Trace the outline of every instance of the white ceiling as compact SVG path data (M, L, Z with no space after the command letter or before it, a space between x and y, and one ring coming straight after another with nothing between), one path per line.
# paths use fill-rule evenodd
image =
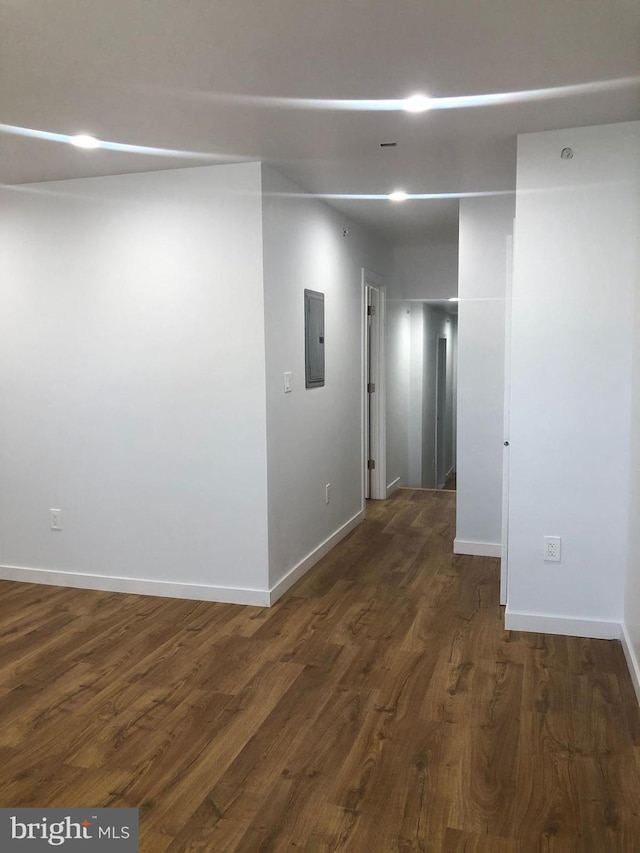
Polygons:
M252 159L268 160L312 193L384 194L398 187L417 193L509 190L515 185L515 136L520 132L639 119L640 115L640 2L636 0L0 0L0 124L66 134L89 132L104 140L202 153L209 157L162 157L108 150L81 151L64 144L0 132L0 183L20 183ZM633 77L637 83L570 97L484 107L426 112L321 110L271 104L258 98L397 99L419 91L438 97L538 89ZM457 233L457 201L415 201L404 202L340 200L330 202L346 213L388 234L397 243L445 240ZM397 148L381 149L380 142L397 142Z

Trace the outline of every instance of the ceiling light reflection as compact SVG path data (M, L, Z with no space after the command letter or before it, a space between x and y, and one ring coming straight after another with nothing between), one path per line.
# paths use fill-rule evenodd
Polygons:
M273 196L285 198L310 198L329 201L334 200L359 201L420 200L430 201L435 200L454 200L468 198L490 197L514 195L516 190L492 190L488 191L460 192L426 193L403 193L401 198L394 199L390 198L395 193L375 194L353 193L324 193L292 192L281 192L267 193Z
M0 133L15 135L47 141L74 145L78 147L102 149L119 152L165 157L212 160L221 158L227 162L245 159L236 156L181 150L136 145L96 139L83 134L77 135L68 135L30 128L0 124Z
M432 99L422 94L416 94L409 97L404 100L404 111L413 112L417 113L426 111L430 109L432 104Z
M573 97L636 87L640 85L640 76L635 76L521 91L440 97L430 97L418 95L400 99L340 99L294 98L209 92L194 92L193 97L213 101L227 102L242 105L261 107L280 107L290 109L305 109L359 111L413 111L463 109Z
M69 142L76 147L87 149L94 149L100 147L100 141L96 138L90 135L84 134L81 134L70 137Z

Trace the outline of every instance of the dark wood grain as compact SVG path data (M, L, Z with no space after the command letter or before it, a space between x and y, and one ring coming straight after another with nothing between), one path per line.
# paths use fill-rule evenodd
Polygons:
M366 520L271 609L143 597L0 582L0 806L134 806L140 808L142 853L212 853L292 850L397 853L636 853L640 848L640 714L619 642L505 632L498 597L498 561L453 555L455 492L399 489L388 501L369 504Z

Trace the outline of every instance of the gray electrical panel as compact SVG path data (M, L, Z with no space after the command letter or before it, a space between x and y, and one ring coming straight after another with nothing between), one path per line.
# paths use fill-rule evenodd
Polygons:
M305 289L304 294L305 318L305 384L307 388L325 386L325 360L324 345L325 341L324 322L324 294L319 292Z

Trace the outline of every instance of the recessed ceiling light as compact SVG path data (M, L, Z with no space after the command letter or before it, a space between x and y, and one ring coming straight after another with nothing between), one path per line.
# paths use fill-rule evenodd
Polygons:
M94 149L100 147L100 141L95 137L85 134L80 134L70 137L69 141L76 147L87 149Z
M388 199L395 202L405 201L408 197L408 194L401 190L397 190L392 192L388 195Z
M429 110L431 107L432 103L430 98L423 94L415 94L403 100L403 109L409 112L423 112Z

